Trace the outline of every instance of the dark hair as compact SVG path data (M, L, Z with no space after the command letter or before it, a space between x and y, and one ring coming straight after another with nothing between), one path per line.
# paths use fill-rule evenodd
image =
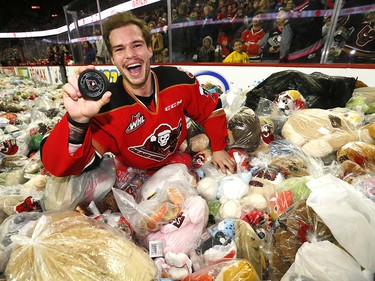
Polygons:
M151 45L151 32L147 25L145 21L136 17L133 13L126 11L128 12L121 12L113 15L106 20L103 26L103 37L108 51L112 56L112 50L109 38L111 32L115 29L125 26L131 25L135 25L139 27L141 31L147 46L150 47Z
M188 5L184 2L182 2L178 7L178 13L181 15L186 15L188 11Z
M237 42L243 44L243 40L239 38L237 38L233 40L233 46L235 42L236 44Z
M89 41L85 41L82 43L86 43L88 48L92 48L93 46L91 42Z

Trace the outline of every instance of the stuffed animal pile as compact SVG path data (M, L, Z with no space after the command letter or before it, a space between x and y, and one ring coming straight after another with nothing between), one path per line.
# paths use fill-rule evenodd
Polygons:
M307 271L312 265L301 266L299 257L307 244L330 243L341 250L351 253L350 242L337 235L340 231L331 224L317 207L319 202L328 204L309 183L318 181L323 187L328 174L338 181L350 185L362 201L345 202L348 211L341 209L341 217L352 218L352 210L362 210L360 224L375 225L373 207L375 200L375 121L372 110L375 92L357 88L352 98L346 95L348 107L311 108L311 96L305 98L302 89L290 89L252 97L248 89L233 89L225 93L220 92L228 123L228 152L238 165L236 173L222 173L211 164L212 151L210 142L201 125L187 119L188 136L179 149L173 162L152 174L121 165L107 154L100 167L82 175L56 179L45 171L40 160L39 148L42 135L56 124L64 113L60 89L51 87L35 87L32 81L0 76L0 93L3 98L0 104L0 242L0 277L10 280L156 280L164 281L213 280L262 281L292 280L290 270L294 270L297 262L303 280L313 280ZM371 262L375 257L375 253L368 253L365 260L359 258L362 253L353 253L354 264L360 263L358 281L375 272ZM375 233L368 231L361 242L371 250L375 247ZM334 256L338 253L325 246L325 251L315 253L316 258ZM327 186L326 194L343 201L342 194ZM326 280L334 280L340 269L326 271ZM256 108L246 107L245 100L258 100ZM205 87L212 91L218 88L209 82Z

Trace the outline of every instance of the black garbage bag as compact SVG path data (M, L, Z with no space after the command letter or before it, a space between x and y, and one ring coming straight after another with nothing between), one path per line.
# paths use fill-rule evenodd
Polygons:
M274 73L254 88L247 93L245 105L255 111L257 109L260 98L264 98L273 101L281 92L289 90L296 90L300 92L305 99L307 108L315 108L328 109L338 107L344 107L347 102L351 97L356 84L357 78L340 76L331 76L318 72L314 72L310 74L306 74L295 70L287 70Z

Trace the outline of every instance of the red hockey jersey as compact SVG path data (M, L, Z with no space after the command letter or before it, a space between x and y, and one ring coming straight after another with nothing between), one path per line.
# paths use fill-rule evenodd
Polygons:
M66 176L80 173L107 152L112 152L123 165L145 170L155 170L168 163L187 135L186 116L201 124L209 138L212 150L217 151L225 149L227 136L226 117L218 95L204 90L193 75L179 68L167 66L151 68L155 87L155 95L152 104L148 107L135 96L124 89L121 75L115 83L111 83L109 89L112 93L110 102L104 106L98 114L92 118L82 146L73 155L69 154L68 127L67 115L63 117L53 130L46 135L41 147L41 158L46 169L56 176Z

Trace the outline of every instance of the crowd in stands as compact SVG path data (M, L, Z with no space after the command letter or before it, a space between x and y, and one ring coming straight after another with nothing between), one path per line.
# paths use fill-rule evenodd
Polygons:
M312 18L300 18L290 17L293 9L314 10L322 10L332 8L318 0L181 0L172 0L172 22L168 24L167 7L163 1L132 11L139 17L146 21L153 33L152 42L155 63L175 62L285 62L293 60L297 62L319 62L322 49L325 41L324 30L329 24L330 18L322 15ZM73 49L78 48L77 54L72 54L75 63L105 63L105 56L96 54L98 49L103 49L103 42L88 41L72 45ZM374 31L374 11L370 15L362 14L345 20L347 26L338 26L350 31L353 36L358 33L361 24L368 22ZM365 52L370 55L370 62L375 59L375 39L366 46ZM119 0L100 1L102 10L121 3ZM169 38L167 26L172 26L172 53L169 52ZM92 28L83 29L84 36L92 35ZM341 42L341 48L336 55L340 55L341 51L346 45ZM100 32L93 35L100 36ZM358 31L353 33L353 28ZM349 39L349 35L344 39ZM230 55L230 60L226 58Z

